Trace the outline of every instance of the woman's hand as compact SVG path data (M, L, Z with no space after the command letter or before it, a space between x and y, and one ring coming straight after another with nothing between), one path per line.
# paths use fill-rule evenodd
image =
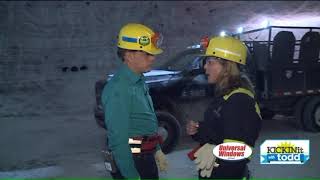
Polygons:
M199 124L198 122L191 120L189 120L186 125L186 130L188 135L193 135L197 133L198 132Z

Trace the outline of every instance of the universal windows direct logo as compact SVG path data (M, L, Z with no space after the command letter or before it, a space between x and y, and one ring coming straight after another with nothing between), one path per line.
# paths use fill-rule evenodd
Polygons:
M262 145L261 143L260 150L260 163L263 164L303 164L307 161L308 161L310 157L309 150L309 140L265 140Z

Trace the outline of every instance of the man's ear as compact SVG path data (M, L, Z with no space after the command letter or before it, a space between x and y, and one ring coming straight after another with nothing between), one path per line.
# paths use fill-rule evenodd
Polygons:
M133 57L134 55L134 53L129 51L125 51L124 53L124 57L125 61L130 61L135 58Z

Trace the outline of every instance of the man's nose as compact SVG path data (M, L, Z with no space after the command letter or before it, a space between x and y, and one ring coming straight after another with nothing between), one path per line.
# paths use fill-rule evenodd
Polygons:
M155 60L155 56L153 55L149 55L149 60L153 62Z

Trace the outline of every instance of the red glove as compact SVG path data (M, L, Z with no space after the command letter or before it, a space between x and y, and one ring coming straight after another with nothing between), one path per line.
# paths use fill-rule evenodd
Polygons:
M189 159L193 161L193 160L197 158L194 156L194 155L197 150L202 147L200 144L199 146L193 149L191 150L193 151L191 151L187 154L189 158Z

